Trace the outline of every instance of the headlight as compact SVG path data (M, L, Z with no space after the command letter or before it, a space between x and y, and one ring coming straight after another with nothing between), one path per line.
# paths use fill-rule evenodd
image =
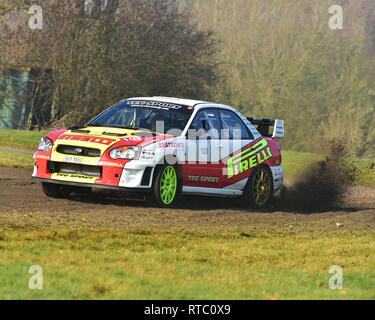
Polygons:
M109 154L111 158L117 160L117 159L132 160L138 160L140 156L141 150L141 148L137 146L126 146L117 148L111 150Z
M38 151L49 152L53 146L53 142L50 138L46 137L43 137L40 142L38 147Z

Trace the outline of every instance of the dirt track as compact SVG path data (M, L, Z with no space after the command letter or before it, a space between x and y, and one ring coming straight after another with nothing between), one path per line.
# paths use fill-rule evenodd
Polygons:
M184 197L177 208L172 210L167 210L151 207L145 201L125 200L121 194L111 194L107 192L96 192L88 199L76 197L70 200L48 199L42 192L39 184L31 181L31 170L0 167L0 230L5 229L67 228L79 228L97 229L110 228L180 230L223 230L255 233L267 231L288 232L336 232L342 230L375 231L375 190L361 187L353 187L349 188L338 206L323 212L299 211L283 211L275 207L269 212L255 212L245 209L237 199L231 199L192 197Z

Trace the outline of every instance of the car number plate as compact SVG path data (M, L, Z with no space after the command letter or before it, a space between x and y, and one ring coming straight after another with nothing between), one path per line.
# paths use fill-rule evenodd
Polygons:
M64 157L64 162L75 163L79 163L79 164L83 162L83 159L82 158L72 157Z

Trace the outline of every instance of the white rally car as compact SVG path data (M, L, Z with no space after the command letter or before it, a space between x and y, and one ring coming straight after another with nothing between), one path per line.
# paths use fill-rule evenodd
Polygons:
M278 139L284 137L284 124L282 120L257 119L247 118L230 106L209 102L161 97L127 99L120 102L105 111L85 126L55 131L48 134L42 139L36 152L33 179L41 181L45 194L50 197L67 197L78 189L105 188L132 192L142 192L152 196L158 205L165 207L173 206L181 194L189 194L234 197L243 197L253 208L263 208L283 184L284 172L281 166L281 154Z

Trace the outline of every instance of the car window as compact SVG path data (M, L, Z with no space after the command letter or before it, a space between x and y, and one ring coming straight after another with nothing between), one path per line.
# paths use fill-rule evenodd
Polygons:
M137 101L130 100L121 102L100 115L87 125L93 125L107 127L136 127L163 134L167 133L171 130L178 130L182 131L186 126L191 116L193 111L186 107L182 106L159 102L147 101ZM158 127L158 122L162 124L162 126Z
M222 139L227 139L231 140L235 139L242 140L253 140L253 138L245 124L243 122L234 112L226 110L221 110L220 115L223 127L222 134Z
M206 109L208 110L203 110L198 113L192 123L189 129L189 139L193 139L198 136L201 139L205 139L209 138L214 139L220 139L221 126L219 116L217 110L212 110ZM194 137L194 133L196 134Z

